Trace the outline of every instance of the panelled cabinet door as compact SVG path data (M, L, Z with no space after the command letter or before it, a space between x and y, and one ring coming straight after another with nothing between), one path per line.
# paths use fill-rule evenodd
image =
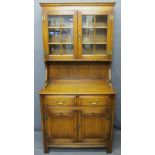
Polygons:
M59 110L47 108L46 110L45 119L45 124L46 132L48 140L48 143L55 144L59 144L72 143L76 142L77 136L77 115L76 111L70 110Z
M110 13L103 11L79 11L78 14L78 43L79 57L82 59L100 60L108 58L112 55L112 45L113 21L113 15Z
M44 42L45 58L53 60L57 59L59 60L72 59L76 56L77 48L77 29L76 31L77 25L77 11L73 11L53 10L45 10L43 14L43 30Z
M109 108L105 108L104 110L93 110L95 109L89 110L83 110L80 112L79 121L80 128L79 133L79 140L83 143L91 143L106 144L107 141L109 137L110 121L110 112Z

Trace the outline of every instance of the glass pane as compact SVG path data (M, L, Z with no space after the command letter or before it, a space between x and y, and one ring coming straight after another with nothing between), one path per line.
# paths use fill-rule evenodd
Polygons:
M73 41L73 29L62 29L62 43L72 43Z
M107 26L107 16L105 15L97 15L96 18L96 22L95 27L98 28L103 28Z
M71 44L63 44L62 47L62 54L67 55L72 55L73 51L73 45Z
M106 15L83 15L82 18L82 53L85 55L104 55L106 54L107 42L107 28L108 16Z
M49 29L49 43L53 43L51 44L58 43L56 44L60 43L60 29Z
M72 15L64 15L58 16L54 15L56 16L48 16L48 24L49 42L49 54L56 55L72 55L73 53L73 20L74 20Z
M102 44L98 44L97 46L96 44L95 55L106 55L106 45Z
M94 16L82 16L82 24L83 28L88 27L94 27Z
M94 16L84 16L86 15L82 16L82 53L85 55L92 55L94 52Z
M62 16L62 25L60 26L65 27L71 27L72 29L73 25L73 16L67 15L69 16Z
M90 28L92 29L86 28L85 27L82 31L82 38L83 44L88 44L86 43L91 44L89 43L93 44L94 42L94 29Z
M60 45L49 45L49 54L52 55L60 55Z
M94 52L93 53L94 49L94 45L92 44L83 44L82 46L82 50L84 55L92 55Z
M51 27L60 27L60 16L48 16L48 26Z
M95 40L96 44L105 44L107 40L107 29L96 29L96 33Z

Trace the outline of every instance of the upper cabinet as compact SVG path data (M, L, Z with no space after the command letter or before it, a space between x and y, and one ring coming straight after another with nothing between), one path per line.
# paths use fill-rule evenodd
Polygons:
M47 6L47 5L43 7L42 23L43 33L44 50L45 56L45 61L103 61L111 61L112 57L113 33L113 5L107 6L76 6L78 7L72 6Z

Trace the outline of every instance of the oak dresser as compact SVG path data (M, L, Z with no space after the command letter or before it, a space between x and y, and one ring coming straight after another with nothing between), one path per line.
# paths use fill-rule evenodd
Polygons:
M41 3L42 11L42 26L44 55L44 59L46 71L45 76L45 83L43 87L40 91L40 99L42 122L42 130L43 136L44 152L47 153L50 147L69 148L92 148L101 147L106 148L108 153L112 153L112 139L114 116L114 109L115 95L116 93L112 86L111 79L111 69L113 40L113 31L114 9L115 3Z

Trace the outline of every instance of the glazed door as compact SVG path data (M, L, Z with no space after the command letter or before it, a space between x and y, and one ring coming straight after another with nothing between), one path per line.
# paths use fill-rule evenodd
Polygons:
M96 59L97 60L101 60L107 58L112 55L112 45L113 21L113 17L111 14L107 14L107 12L101 11L79 11L78 14L78 41L79 57L83 59L88 59L92 60Z
M77 25L77 11L70 11L56 10L50 11L52 10L44 12L43 17L43 30L44 40L45 58L48 60L65 60L72 59L76 56L77 48L77 29L76 31Z
M45 120L45 124L46 132L48 140L48 143L55 144L63 144L72 143L76 142L77 136L77 112L72 110L65 110L61 109L57 110L52 108L47 108L46 111Z
M99 108L103 110L101 110L93 108L94 109L81 110L79 114L79 141L83 143L91 143L106 144L108 138L109 138L110 120L110 116L111 116L110 112L108 108L103 108L105 109Z

